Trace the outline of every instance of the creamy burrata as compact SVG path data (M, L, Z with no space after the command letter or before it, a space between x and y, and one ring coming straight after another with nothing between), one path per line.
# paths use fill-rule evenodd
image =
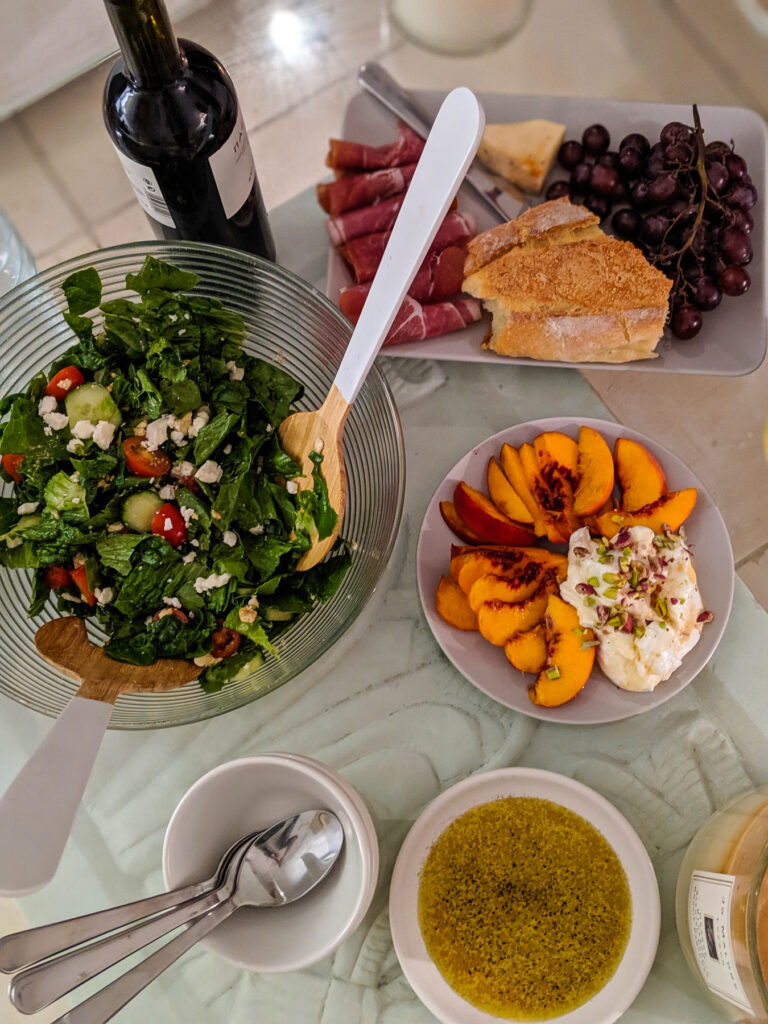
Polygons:
M611 541L591 537L586 527L577 530L570 537L567 578L560 585L561 596L576 608L581 626L593 629L596 638L598 663L605 675L621 688L632 691L650 691L672 674L699 639L703 625L713 615L704 611L691 555L682 536L668 531L660 535L645 526L635 526L620 531Z

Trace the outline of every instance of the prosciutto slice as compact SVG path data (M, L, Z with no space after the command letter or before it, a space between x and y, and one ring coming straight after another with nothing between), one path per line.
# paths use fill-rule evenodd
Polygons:
M339 247L339 252L352 269L357 284L361 284L373 278L383 255L391 232L385 231L358 237ZM430 248L430 252L436 252L451 246L463 246L476 234L476 223L470 215L454 211L447 214L436 235Z
M465 256L464 250L454 245L438 252L428 254L412 283L407 294L421 303L442 301L460 292L463 280L463 271ZM339 307L352 323L356 323L371 287L371 281L341 289L339 297Z
M457 299L453 301L425 304L421 304L411 297L407 296L396 317L384 343L384 347L411 341L420 340L445 334L463 327L467 324L479 320L482 314L480 303L474 299Z
M331 139L329 152L326 157L326 165L334 169L353 170L373 170L394 167L418 161L424 146L424 141L406 125L400 124L398 128L398 138L393 142L376 147L347 140Z
M317 186L318 201L323 209L334 218L347 211L370 204L397 194L405 190L413 175L416 166L415 162L399 167L395 167L343 177L328 183L322 183Z
M368 206L348 211L340 216L330 218L325 222L332 244L338 246L363 235L390 230L393 226L403 201L404 194L400 194ZM454 200L451 209L456 207L458 201Z

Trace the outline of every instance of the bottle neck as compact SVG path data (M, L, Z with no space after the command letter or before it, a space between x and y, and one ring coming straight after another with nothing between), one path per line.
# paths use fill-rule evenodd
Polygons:
M104 0L107 11L123 57L128 76L141 86L151 86L170 82L179 77L182 60L177 41L163 0Z

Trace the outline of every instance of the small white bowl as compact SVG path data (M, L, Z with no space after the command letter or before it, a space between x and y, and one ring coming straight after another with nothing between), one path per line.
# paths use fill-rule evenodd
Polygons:
M395 950L408 982L428 1009L444 1024L499 1024L500 1018L475 1008L449 986L428 954L418 922L418 894L421 873L431 846L452 822L471 808L501 797L537 797L571 809L595 826L603 835L619 857L628 879L632 908L632 922L627 946L617 969L602 989L579 1008L550 1019L560 1024L611 1024L629 1007L644 984L655 957L660 932L660 901L656 877L645 847L625 818L605 799L581 783L552 772L526 768L507 768L474 775L450 788L428 805L409 831L395 864L390 891L390 921Z
M239 838L297 812L319 808L332 810L340 819L344 832L344 845L338 861L326 880L298 902L279 908L241 908L203 940L202 945L238 967L258 972L277 972L301 969L329 955L360 923L370 904L377 881L379 860L378 841L371 817L361 797L345 779L317 760L289 753L266 753L225 763L200 778L182 798L167 827L163 850L163 874L169 889L210 878L228 847Z

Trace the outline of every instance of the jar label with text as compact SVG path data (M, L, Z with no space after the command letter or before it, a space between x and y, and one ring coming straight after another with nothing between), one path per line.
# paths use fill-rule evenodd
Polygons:
M747 1011L752 1010L737 972L730 930L731 906L735 876L698 870L692 873L689 891L688 908L689 931L693 953L705 984L715 994Z
M155 220L170 227L174 227L174 221L163 196L158 182L152 169L131 159L115 147L116 152L136 196L140 204L147 214Z
M242 113L239 109L234 129L227 140L209 159L210 168L217 186L226 218L230 218L240 210L248 198L255 182L255 168Z

